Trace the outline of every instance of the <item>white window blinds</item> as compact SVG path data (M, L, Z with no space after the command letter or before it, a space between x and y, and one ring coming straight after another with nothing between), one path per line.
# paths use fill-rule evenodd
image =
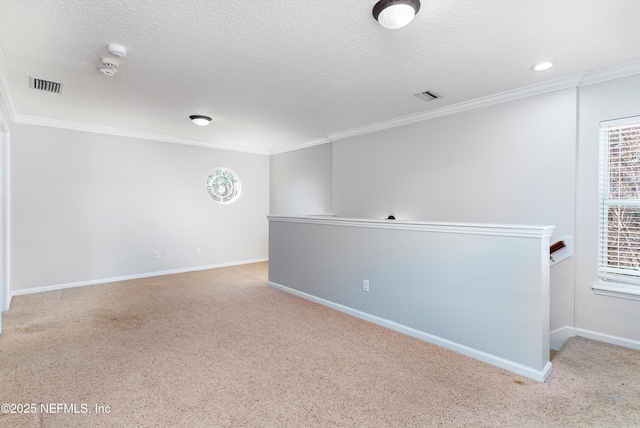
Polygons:
M599 233L599 277L601 281L627 284L640 286L640 116L621 121L603 122L600 128L600 210Z

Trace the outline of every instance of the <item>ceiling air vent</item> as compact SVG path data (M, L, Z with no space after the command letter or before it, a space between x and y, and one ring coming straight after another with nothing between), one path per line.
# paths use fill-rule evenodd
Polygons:
M440 96L431 91L425 91L414 95L417 97L425 101L429 101L440 98Z
M30 88L54 93L60 93L62 87L61 83L44 80L30 77Z

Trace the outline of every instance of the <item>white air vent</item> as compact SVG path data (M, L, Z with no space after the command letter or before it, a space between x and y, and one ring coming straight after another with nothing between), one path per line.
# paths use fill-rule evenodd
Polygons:
M425 91L414 95L417 97L425 101L429 101L440 98L440 96L431 91Z
M30 77L30 88L54 93L60 93L62 87L61 83L44 80Z

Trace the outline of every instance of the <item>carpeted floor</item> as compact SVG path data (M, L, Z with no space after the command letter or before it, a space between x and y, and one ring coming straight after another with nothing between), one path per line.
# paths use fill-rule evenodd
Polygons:
M0 339L0 403L12 403L36 412L25 414L0 413L0 427L132 426L141 427L401 427L640 427L640 352L582 338L571 338L553 360L553 369L547 382L542 384L455 353L267 287L267 263L241 266L121 282L15 297L10 311L3 314L3 333Z

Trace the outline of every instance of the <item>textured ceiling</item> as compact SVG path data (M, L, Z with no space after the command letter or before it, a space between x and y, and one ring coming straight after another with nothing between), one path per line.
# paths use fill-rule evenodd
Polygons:
M327 136L384 121L553 80L640 60L640 0L423 0L421 10L410 25L400 30L384 30L371 16L375 0L289 0L256 1L218 0L0 0L0 50L7 70L0 87L11 102L16 121L93 129L132 135L155 135L160 139L202 143L239 149L275 152L326 140ZM98 71L101 56L107 55L106 44L113 42L124 45L128 51L115 76L109 78ZM63 83L61 94L52 94L29 89L29 76ZM203 128L192 125L187 117L193 113L213 116L212 124ZM556 67L544 72L530 72L530 65L545 59L555 59ZM427 90L440 94L442 98L427 103L412 94Z

